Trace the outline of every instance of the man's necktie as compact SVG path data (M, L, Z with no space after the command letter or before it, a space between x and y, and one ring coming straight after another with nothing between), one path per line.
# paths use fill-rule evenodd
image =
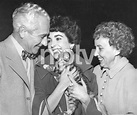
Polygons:
M27 59L25 58L34 59L36 58L36 54L32 54L24 50L22 52L22 59L25 60Z

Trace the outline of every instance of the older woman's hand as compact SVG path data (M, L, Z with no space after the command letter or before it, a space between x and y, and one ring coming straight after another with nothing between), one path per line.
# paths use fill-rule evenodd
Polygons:
M65 68L64 69L60 76L59 84L63 85L64 89L65 89L71 85L71 82L69 77L73 78L77 76L78 73L75 66L74 68L70 70L70 67L69 66Z
M88 104L90 102L90 98L87 92L87 88L85 82L84 82L82 78L81 80L81 84L83 85L79 85L73 78L69 77L73 85L69 87L70 96L71 96L79 100L84 104Z

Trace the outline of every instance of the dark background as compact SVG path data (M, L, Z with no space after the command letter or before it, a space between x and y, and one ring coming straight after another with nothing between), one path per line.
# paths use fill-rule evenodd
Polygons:
M137 1L135 0L0 0L0 41L4 40L8 35L12 33L12 20L11 16L13 12L16 7L20 6L21 3L30 2L36 3L46 9L50 16L52 16L56 14L67 15L72 17L77 20L79 25L80 25L82 32L82 37L81 48L86 49L88 56L89 56L92 49L94 48L92 36L94 32L95 27L102 22L111 21L119 21L124 23L130 27L132 28L135 37L137 40ZM136 67L137 67L137 48L135 48L133 52L129 58L130 62ZM95 57L91 63L95 66L98 62L96 58Z

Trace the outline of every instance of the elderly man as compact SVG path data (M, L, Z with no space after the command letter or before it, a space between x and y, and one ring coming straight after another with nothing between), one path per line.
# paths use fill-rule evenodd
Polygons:
M36 4L30 3L25 3L20 7L15 10L12 16L13 20L13 33L6 39L0 43L0 115L30 115L32 114L31 110L32 102L34 95L35 91L34 90L34 75L33 77L34 70L34 66L33 59L35 58L35 54L37 53L39 48L46 37L49 34L50 18L46 11Z

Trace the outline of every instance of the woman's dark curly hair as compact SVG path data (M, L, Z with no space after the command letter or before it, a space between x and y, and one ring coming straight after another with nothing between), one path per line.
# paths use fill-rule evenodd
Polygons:
M71 19L69 18L71 17L63 16L65 17L61 16L54 16L51 18L50 25L50 32L61 32L65 34L68 39L69 43L76 44L74 45L80 44L81 38L81 31L79 27L76 22L77 21L75 21Z
M93 36L94 39L99 39L100 36L102 36L109 39L109 44L114 47L118 50L120 50L120 54L118 54L122 57L128 57L129 55L130 54L131 54L134 47L135 47L134 36L132 33L132 32L131 28L128 27L124 24L119 22L115 22L111 21L112 22L108 22L102 23L100 24L96 27L95 32Z

